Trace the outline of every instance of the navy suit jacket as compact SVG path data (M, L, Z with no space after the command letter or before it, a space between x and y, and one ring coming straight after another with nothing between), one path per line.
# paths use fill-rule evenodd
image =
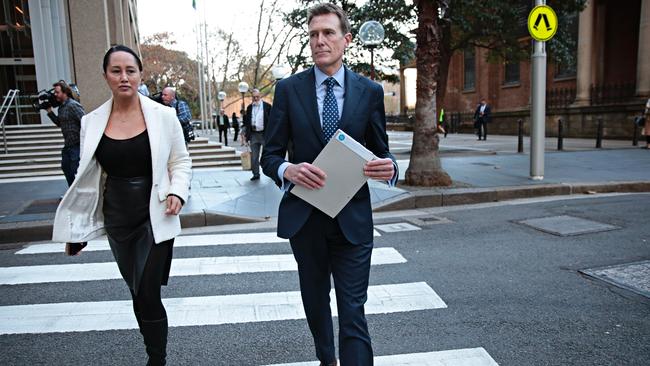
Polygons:
M313 68L280 81L276 86L274 101L265 135L265 143L261 161L263 172L281 186L282 182L277 175L278 169L285 160L287 151L289 162L296 164L304 162L312 163L326 144L321 125L316 96L314 69ZM388 148L384 103L384 92L380 85L345 68L344 103L339 128L370 150L379 158L390 158L395 161ZM364 185L336 217L343 234L349 242L354 244L371 243L373 236L373 225L369 190L368 185ZM278 236L285 238L292 238L307 221L314 207L289 192L285 193L280 203L278 219Z

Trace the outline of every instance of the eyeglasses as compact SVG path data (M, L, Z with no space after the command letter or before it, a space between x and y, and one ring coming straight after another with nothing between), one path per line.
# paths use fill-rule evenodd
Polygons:
M262 97L258 96L253 96L252 98L256 100L260 99Z

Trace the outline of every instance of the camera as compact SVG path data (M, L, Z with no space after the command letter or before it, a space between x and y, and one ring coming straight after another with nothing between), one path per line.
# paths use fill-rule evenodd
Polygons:
M45 110L51 107L54 108L59 106L60 102L56 98L54 94L54 89L39 91L37 96L34 99L32 105L37 110Z
M32 106L37 110L45 110L49 108L55 108L61 105L61 104L56 98L54 94L54 88L47 90L44 89L38 92L37 96L33 98ZM67 84L72 91L72 98L78 101L80 95L79 90L76 84Z

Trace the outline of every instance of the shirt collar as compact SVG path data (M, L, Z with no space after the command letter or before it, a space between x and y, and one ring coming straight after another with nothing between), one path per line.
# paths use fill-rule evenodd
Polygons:
M343 87L345 82L345 69L342 65L336 73L332 76L337 82L339 86ZM316 66L314 66L315 77L316 85L320 86L329 76L323 72Z

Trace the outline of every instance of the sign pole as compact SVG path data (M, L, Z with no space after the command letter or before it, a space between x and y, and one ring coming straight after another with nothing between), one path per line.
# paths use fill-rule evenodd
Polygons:
M530 172L531 179L536 180L542 180L544 176L545 128L545 105L546 83L546 70L547 62L545 48L545 42L541 41L534 41L534 52L532 56L532 72L533 76L532 87L532 103L531 118L532 122L531 133L531 143L530 147L531 151Z

